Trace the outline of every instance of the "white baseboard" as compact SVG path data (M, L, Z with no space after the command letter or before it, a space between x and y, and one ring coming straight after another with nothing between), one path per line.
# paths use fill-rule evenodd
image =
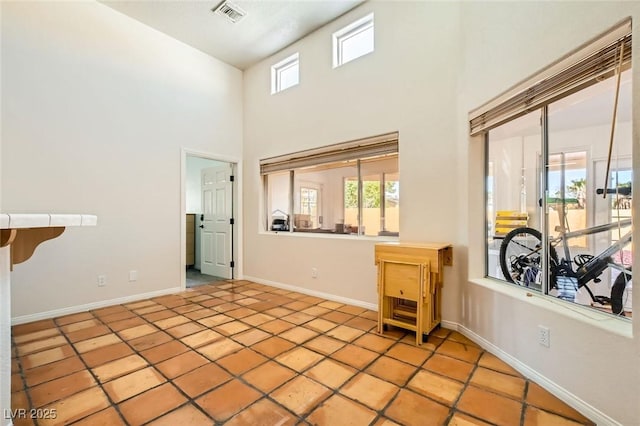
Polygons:
M599 410L544 376L519 360L501 349L481 336L461 325L450 321L442 321L443 327L457 331L476 343L515 369L528 379L533 381L585 416L599 425L622 426L621 424Z
M123 304L145 299L177 293L183 290L179 287L174 287L156 291L106 300L80 305L57 309L49 311L14 317L10 320L12 325L16 325L35 321L57 317L101 308L109 306Z
M323 298L328 300L356 306L375 311L377 311L378 307L377 303L370 303L355 299L348 298L305 288L262 279L245 275L243 279L261 284L297 292L308 295Z

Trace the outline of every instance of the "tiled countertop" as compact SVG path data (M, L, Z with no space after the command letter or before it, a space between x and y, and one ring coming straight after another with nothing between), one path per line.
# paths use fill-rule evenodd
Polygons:
M28 214L0 213L0 229L40 228L53 227L82 226L96 226L97 222L97 216L93 215L79 214Z

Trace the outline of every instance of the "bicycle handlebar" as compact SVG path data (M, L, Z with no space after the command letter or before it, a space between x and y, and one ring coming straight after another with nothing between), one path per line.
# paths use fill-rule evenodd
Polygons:
M631 187L620 187L616 188L608 188L607 190L607 194L618 194L626 196L631 195L631 191L632 191ZM603 188L599 188L597 189L596 190L596 194L600 195L604 194L604 190Z

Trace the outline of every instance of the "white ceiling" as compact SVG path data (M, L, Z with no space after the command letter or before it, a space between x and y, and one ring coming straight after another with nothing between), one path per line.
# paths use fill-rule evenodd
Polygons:
M345 13L364 1L362 0L291 0L287 1L275 0L230 0L248 14L241 20L234 24L224 17L213 13L212 9L216 8L223 0L182 0L178 1L150 0L134 1L102 0L102 3L143 23L240 69L244 69L273 54Z

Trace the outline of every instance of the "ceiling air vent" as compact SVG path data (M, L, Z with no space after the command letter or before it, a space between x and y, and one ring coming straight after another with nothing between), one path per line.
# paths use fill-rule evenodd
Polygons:
M246 12L236 5L228 1L224 1L214 9L212 9L214 13L225 17L231 21L231 22L236 23L246 16Z

